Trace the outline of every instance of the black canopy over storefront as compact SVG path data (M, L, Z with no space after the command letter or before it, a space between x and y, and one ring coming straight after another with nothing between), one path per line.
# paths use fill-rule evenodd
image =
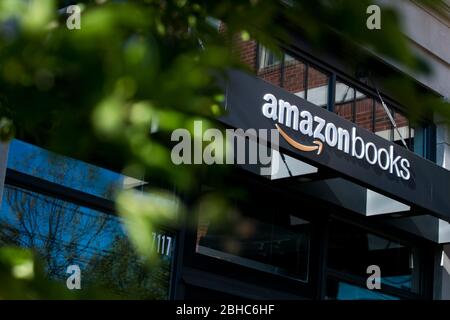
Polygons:
M279 133L279 150L283 153L323 170L405 204L424 214L428 214L443 220L450 221L450 203L448 195L450 184L450 172L432 162L417 155L403 147L388 141L365 129L335 114L317 106L295 95L255 77L242 72L230 71L226 89L226 104L227 114L220 120L229 127L244 129L277 129Z

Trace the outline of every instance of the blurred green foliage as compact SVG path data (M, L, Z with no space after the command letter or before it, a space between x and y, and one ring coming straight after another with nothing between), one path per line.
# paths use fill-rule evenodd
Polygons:
M337 48L347 48L349 64L366 64L369 60L365 54L355 54L354 46L378 53L415 72L425 73L430 71L424 62L411 51L401 29L398 15L392 8L382 8L382 30L369 31L366 27L368 0L309 0L285 1L265 0L189 1L183 0L77 1L82 5L81 30L68 30L65 24L66 16L57 10L74 1L28 0L1 0L0 6L0 138L4 141L11 139L13 135L62 154L112 167L132 176L163 180L180 192L195 194L205 169L201 166L174 166L170 160L170 133L177 128L191 128L194 120L203 119L211 126L218 126L214 119L220 114L224 95L217 83L217 77L224 77L228 68L245 68L233 54L232 45L234 35L240 35L243 40L256 39L275 52L280 52L279 42L289 42L292 30L301 34L319 51L332 52ZM77 298L66 289L44 280L30 253L16 249L4 249L0 251L1 264L1 298ZM127 193L118 197L118 210L128 223L131 239L141 254L148 252L149 236L155 219L171 217L175 209L166 204L167 196L146 196ZM441 100L418 92L410 79L386 78L384 84L396 89L409 109L418 114L434 109L450 117L450 106ZM426 4L439 9L440 1L421 0ZM149 129L156 121L159 131L150 135ZM218 21L222 21L225 27L219 32ZM214 207L209 196L207 204Z

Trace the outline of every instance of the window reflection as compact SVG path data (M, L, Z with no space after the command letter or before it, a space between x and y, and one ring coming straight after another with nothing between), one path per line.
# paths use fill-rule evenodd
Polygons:
M397 126L398 130L395 129L388 115L379 98L371 97L361 92L341 81L337 81L335 89L335 105L334 107L335 113L344 118L369 131L373 132L384 139L394 142L402 146L406 145L401 141L404 140L408 149L412 150L414 145L414 129L410 127L408 118L400 112L391 108L388 109L392 116Z
M282 87L288 91L297 95L320 107L326 107L328 103L328 96L329 76L313 66L297 59L290 55L285 53L282 59L263 46L259 45L257 69L257 76L277 86ZM246 50L242 48L240 50Z
M403 245L395 241L389 240L337 221L332 221L330 229L328 259L328 266L332 269L361 277L367 280L367 267L371 265L379 266L381 270L381 283L410 291L418 292L419 288L419 283L415 277L418 274L417 265L414 260L417 258L412 248Z
M329 76L315 68L311 65L308 65L307 84L306 99L310 102L318 106L323 107L327 107L328 95L328 88Z
M410 125L408 118L403 115L399 112L393 112L393 117L395 121L397 128L393 134L393 141L398 144L402 146L406 145L410 149L412 150L414 145L414 129Z
M355 90L349 86L341 82L337 81L335 89L335 113L349 121L354 121L354 114L353 109L355 98Z
M283 74L283 87L288 91L295 94L301 98L305 98L306 78L306 65L302 62L286 54L285 59Z
M393 127L388 115L385 110L381 102L377 101L376 100L375 107L375 128L374 132L381 137L387 140L392 141L393 141Z
M239 205L236 211L223 215L220 220L211 216L207 211L200 211L199 223L197 231L197 252L206 255L250 268L292 278L303 281L308 281L309 250L311 226L310 222L301 218L291 215L286 215L281 211L277 211L276 207L268 201L254 198L247 203ZM254 218L240 214L239 212L246 212L251 214L256 202L258 205L258 218Z
M128 298L147 299L168 299L172 250L165 250L160 255L160 263L150 271L143 265L128 241L119 218L114 216L17 187L6 184L0 216L0 245L14 245L35 250L44 262L46 270L50 278L65 282L67 278L66 270L68 265L76 264L80 266L83 282L87 287L91 286L102 287L114 294ZM167 232L161 232L167 237Z
M258 65L257 71L257 75L261 78L272 84L277 86L281 86L281 61L279 57L269 50L263 46L259 44L258 60L257 67Z
M93 165L54 153L28 143L16 139L11 142L8 157L8 168L33 176L68 187L91 194L108 199L113 199L114 192L124 184L124 176L106 169L101 168Z
M374 100L371 98L356 90L355 103L355 123L360 127L364 128L369 131L373 132L374 123L374 119L373 108Z

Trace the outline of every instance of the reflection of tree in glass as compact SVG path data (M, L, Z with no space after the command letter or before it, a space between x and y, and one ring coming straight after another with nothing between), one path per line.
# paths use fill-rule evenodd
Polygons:
M63 156L24 142L19 140L14 140L11 144L10 156L8 160L8 167L18 171L32 175L46 180L105 198L109 199L113 199L114 191L120 186L123 177L119 174L87 163Z
M146 299L167 299L170 276L170 259L166 257L158 264L153 266L151 271L141 262L128 241L118 217L96 211L54 198L23 189L11 186L6 186L0 217L0 246L7 245L14 245L35 250L45 263L45 268L50 278L65 281L69 275L66 272L68 265L76 264L80 266L82 273L82 287L92 286L105 288L112 293L131 298Z
M45 262L45 266L50 277L63 279L67 278L66 269L69 264L78 264L83 270L87 262L95 256L104 254L107 247L111 245L111 240L116 233L122 232L118 218L79 206L59 199L53 198L15 187L7 186L5 190L4 199L0 221L0 245L11 244L34 249Z
M125 236L116 236L111 247L110 246L108 255L98 255L93 257L89 264L89 268L86 273L87 281L95 284L113 293L127 298L140 299L168 299L168 290L170 278L170 259L166 258L161 259L158 264L151 267L143 263L136 254L133 248Z

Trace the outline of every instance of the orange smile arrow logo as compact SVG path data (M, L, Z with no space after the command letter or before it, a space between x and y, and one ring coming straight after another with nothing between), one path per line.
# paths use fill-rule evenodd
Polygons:
M309 152L317 150L317 155L320 155L322 151L323 147L323 143L321 141L317 140L313 141L313 143L317 145L315 146L310 146L304 145L298 142L293 139L276 124L275 125L277 129L281 135L290 145L299 150Z

